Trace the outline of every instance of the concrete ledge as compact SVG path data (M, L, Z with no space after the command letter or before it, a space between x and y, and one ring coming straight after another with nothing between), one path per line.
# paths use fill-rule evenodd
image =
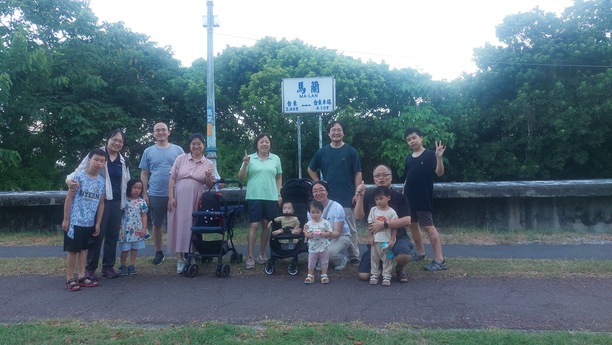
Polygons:
M434 188L435 224L439 227L469 227L503 229L530 229L576 231L585 231L612 234L612 179L594 180L528 181L446 183L435 183ZM57 229L61 223L63 205L66 191L42 191L40 192L0 192L0 228L17 230L26 229ZM244 200L245 189L230 188L222 190L229 204L235 204ZM401 191L402 185L393 185L394 189Z

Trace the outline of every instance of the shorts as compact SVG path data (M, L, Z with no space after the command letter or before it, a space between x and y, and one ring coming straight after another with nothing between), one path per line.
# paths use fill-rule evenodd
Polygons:
M163 225L167 215L167 209L169 197L149 196L149 206L151 218L151 224L155 226L161 226Z
M145 248L145 241L143 240L138 240L140 241L130 242L119 242L119 247L122 252L128 251L132 249L136 250L140 250Z
M74 238L70 238L67 232L64 232L64 241L63 250L66 252L79 252L83 250L87 250L94 247L95 239L93 235L95 231L95 226L87 227L83 227L74 225Z
M396 238L396 242L392 249L393 255L398 255L403 254L410 255L413 249L413 244L408 236L401 236ZM371 250L369 243L367 249L363 254L360 261L358 269L358 273L371 273L371 260L370 256Z
M249 200L247 205L248 209L249 221L251 223L258 223L263 219L269 221L273 220L277 213L278 205L278 201L262 200Z
M432 213L429 211L425 211L415 210L411 209L411 220L413 224L418 223L420 227L421 226L425 227L434 226L433 222Z

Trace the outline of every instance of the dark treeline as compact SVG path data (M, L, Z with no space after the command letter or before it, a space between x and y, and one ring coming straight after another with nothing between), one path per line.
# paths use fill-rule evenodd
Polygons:
M407 149L402 130L408 126L420 126L426 134L425 147L433 148L436 139L449 145L445 155L446 171L442 181L473 181L612 178L612 49L611 38L612 8L610 0L577 1L560 16L538 10L506 17L496 30L501 46L486 45L473 51L478 71L449 82L432 81L430 76L411 69L390 70L386 63L363 62L330 50L312 47L301 42L263 38L252 47L228 48L215 57L215 85L218 162L221 176L235 178L245 149L250 150L252 137L261 132L268 132L273 138L273 150L283 161L285 179L298 176L296 117L281 114L281 79L332 75L336 79L337 111L324 115L324 125L334 118L345 122L348 132L345 139L360 151L364 171L370 171L376 163L385 162L395 170L395 182L399 182ZM206 86L207 61L199 60L183 68L170 51L159 47L145 35L131 31L121 23L99 24L84 0L16 0L0 2L0 190L46 190L62 188L64 177L91 148L102 145L102 140L112 128L124 128L128 138L124 149L135 175L142 150L153 142L149 133L156 121L168 121L172 130L171 141L185 147L190 132L205 132ZM304 170L318 146L318 117L302 115L302 166Z

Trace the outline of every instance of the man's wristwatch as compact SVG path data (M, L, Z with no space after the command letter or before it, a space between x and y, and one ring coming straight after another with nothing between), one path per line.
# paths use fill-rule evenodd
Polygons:
M387 221L384 221L383 225L384 223L384 229L388 229L389 225L388 225Z

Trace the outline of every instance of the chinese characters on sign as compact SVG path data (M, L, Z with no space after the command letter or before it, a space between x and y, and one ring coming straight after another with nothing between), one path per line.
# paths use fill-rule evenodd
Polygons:
M333 77L320 77L318 78L298 78L284 79L282 83L283 113L287 114L316 113L327 113L335 110L335 81Z

